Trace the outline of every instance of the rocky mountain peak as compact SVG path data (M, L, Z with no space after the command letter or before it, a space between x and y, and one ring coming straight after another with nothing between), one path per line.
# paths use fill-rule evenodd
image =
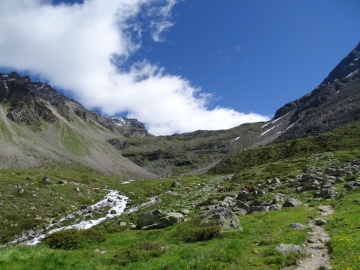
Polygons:
M360 41L355 48L333 69L330 73L327 78L326 77L322 83L323 84L333 83L337 82L339 79L350 77L354 72L358 72L360 68Z
M360 120L360 42L329 74L319 86L309 93L298 99L290 102L277 110L273 120L263 126L262 132L259 138L258 145L269 143L275 139L282 140L292 139L316 135L329 130L348 124L355 122Z
M72 99L67 97L53 88L49 84L38 82L32 82L29 76L21 76L14 72L7 74L0 73L0 103L9 103L9 107L7 114L8 118L16 122L21 122L33 125L41 125L40 117L49 123L55 121L56 117L50 107L56 110L58 114L65 118L68 121L75 121L74 117L78 117L83 121L93 121L103 126L112 131L117 130L121 132L126 137L139 137L150 136L145 127L142 123L135 119L129 119L125 117L107 117L102 115L95 111L88 110L78 102Z

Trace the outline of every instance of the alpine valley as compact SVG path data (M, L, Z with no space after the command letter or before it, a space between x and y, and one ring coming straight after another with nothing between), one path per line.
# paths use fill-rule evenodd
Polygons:
M248 269L360 269L360 42L329 74L313 91L277 110L273 119L267 122L245 124L227 130L213 131L201 130L189 133L166 136L153 136L140 121L123 117L108 117L88 109L44 83L35 82L14 72L0 76L0 269Z

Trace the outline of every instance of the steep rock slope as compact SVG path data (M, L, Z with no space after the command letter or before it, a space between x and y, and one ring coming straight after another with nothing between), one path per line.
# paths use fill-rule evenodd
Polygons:
M136 136L150 136L142 124L135 119L117 118L109 118L102 116L96 112L87 110L81 105L75 101L66 97L46 84L40 83L34 83L27 77L21 77L14 72L8 75L0 74L0 168L25 168L41 166L48 163L77 164L93 168L98 171L106 173L114 173L125 176L142 177L153 177L155 176L120 155L118 151L106 141L113 138L122 138Z
M268 143L276 139L279 141L316 135L335 128L359 121L360 115L360 42L330 73L318 87L308 94L294 101L290 102L278 109L273 120L264 125L256 145L260 145Z

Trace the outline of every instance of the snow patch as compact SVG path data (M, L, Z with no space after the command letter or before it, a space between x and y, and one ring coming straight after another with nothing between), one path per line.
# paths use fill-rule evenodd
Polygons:
M292 123L289 127L286 127L288 128L284 131L286 131L292 127L293 127L293 125L297 122Z
M262 136L264 135L276 127L277 126L274 126L264 132L259 135Z
M359 71L359 69L356 70L347 75L345 78L347 78L351 76Z
M236 141L240 139L240 137L237 137L234 139L230 141Z

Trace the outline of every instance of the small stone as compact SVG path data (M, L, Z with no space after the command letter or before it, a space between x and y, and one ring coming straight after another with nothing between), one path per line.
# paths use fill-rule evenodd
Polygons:
M293 253L306 254L305 250L300 246L291 244L283 244L283 243L276 246L276 250L277 250L281 253L286 254Z
M300 223L291 223L289 227L296 230L303 230L307 228L307 226Z

